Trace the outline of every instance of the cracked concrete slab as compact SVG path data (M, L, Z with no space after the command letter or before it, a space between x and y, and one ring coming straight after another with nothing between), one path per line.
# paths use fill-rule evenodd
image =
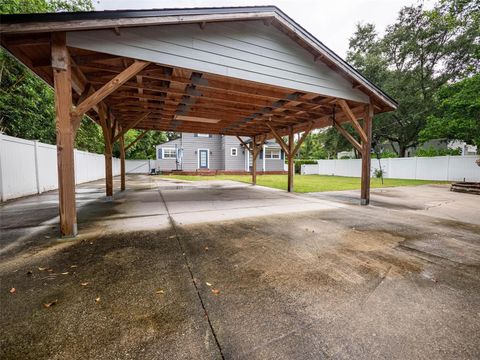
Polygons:
M480 204L477 196L450 192L443 185L381 189L372 191L372 206L358 207L358 192L338 192L300 195L232 182L180 182L144 176L129 176L125 193L116 193L113 202L104 202L102 182L83 184L77 188L78 214L80 235L74 240L57 240L58 224L55 192L9 202L0 206L0 358L5 359L134 359L139 358L224 359L419 359L480 358L480 345L477 335L480 331Z

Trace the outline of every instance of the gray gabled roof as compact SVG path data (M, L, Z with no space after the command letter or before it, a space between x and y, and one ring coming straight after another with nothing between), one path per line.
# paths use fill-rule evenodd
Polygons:
M69 31L132 26L146 26L158 24L172 24L207 21L233 21L259 19L269 19L273 18L294 35L293 39L307 45L344 74L364 88L367 92L381 100L384 104L392 109L398 107L396 101L370 81L325 45L278 8L274 6L247 6L243 7L218 7L136 10L117 10L82 12L70 12L35 14L23 14L1 15L0 26L0 33L20 33L50 31Z

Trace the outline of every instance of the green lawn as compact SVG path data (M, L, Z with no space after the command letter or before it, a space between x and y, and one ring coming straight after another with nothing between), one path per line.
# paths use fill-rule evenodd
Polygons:
M295 192L305 193L306 192L316 192L360 189L360 178L335 176L317 175L295 175L294 182L294 186ZM376 178L371 178L371 188L420 185L429 184L446 184L449 182L422 180L385 179L383 186L381 180ZM172 179L176 179L193 181L210 180L231 180L249 183L251 182L251 175L228 175L206 176L167 175L162 177ZM257 175L257 184L264 186L285 190L287 189L287 175Z

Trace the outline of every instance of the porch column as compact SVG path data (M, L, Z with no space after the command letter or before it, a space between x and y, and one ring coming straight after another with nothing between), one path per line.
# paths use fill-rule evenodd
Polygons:
M365 106L364 123L364 131L366 135L366 141L362 141L362 163L361 186L361 205L368 205L370 198L370 189L371 155L372 124L373 114L373 107L370 103L369 105Z
M251 150L252 156L252 185L256 185L256 179L257 175L256 171L257 163L257 157L258 153L257 150L256 137L255 135L252 139L252 152Z
M263 153L263 155L262 170L265 174L266 168L266 145L263 145L262 149Z
M292 126L289 130L288 150L288 185L287 189L289 193L294 191L294 183L293 185L294 177L294 158L295 154L294 149L295 145L294 140L294 131Z
M72 108L72 95L70 58L66 44L66 35L63 31L51 34L51 46L52 64L54 80L54 93L55 99L56 121L57 162L58 170L59 200L60 231L62 237L73 237L77 235L77 219L75 197L74 153L75 128L72 123L72 118L70 113Z
M120 153L120 157L121 177L121 191L125 191L126 187L126 177L125 158L125 149L124 136L123 134L119 137Z

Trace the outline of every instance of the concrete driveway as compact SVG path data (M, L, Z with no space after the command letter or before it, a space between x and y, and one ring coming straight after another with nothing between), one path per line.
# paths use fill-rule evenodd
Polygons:
M377 189L372 192L372 207L358 207L358 191L299 195L226 181L188 183L143 176L130 176L127 183L128 191L116 195L113 203L104 202L102 182L80 185L77 190L80 236L73 240L57 240L56 192L10 202L1 206L0 295L0 359L307 359L475 359L480 357L480 198L474 195L451 193L446 186L429 186Z

